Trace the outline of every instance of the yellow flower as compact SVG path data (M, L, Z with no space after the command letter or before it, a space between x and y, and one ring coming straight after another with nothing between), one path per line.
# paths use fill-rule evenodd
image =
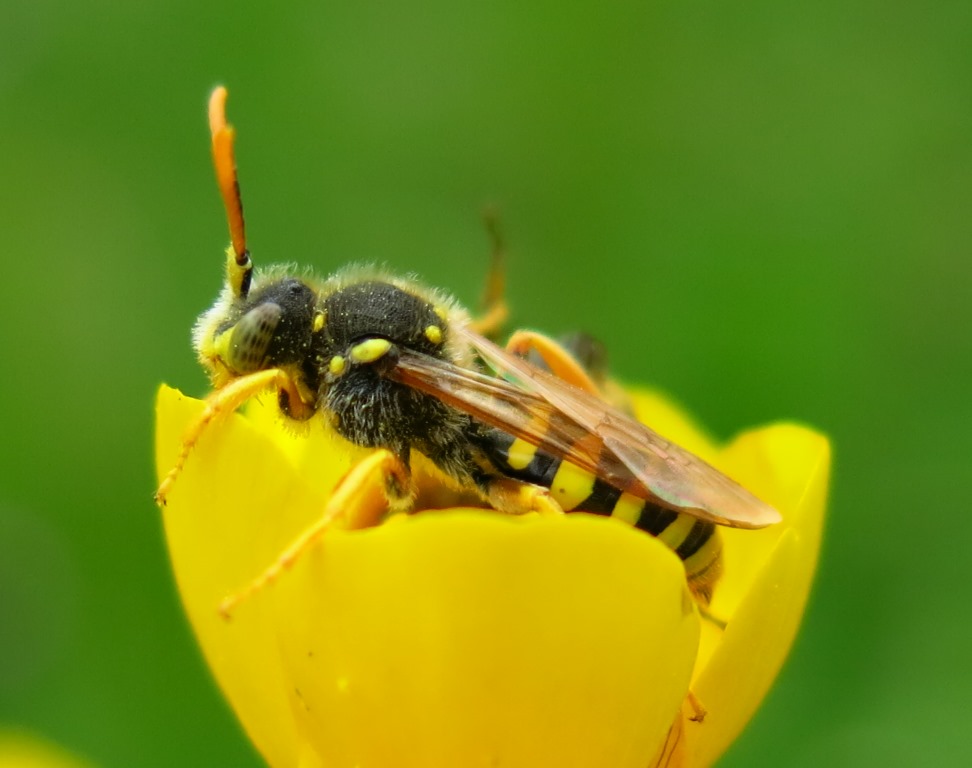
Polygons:
M8 727L0 727L0 768L85 768L87 764L68 752L25 731Z
M330 438L315 420L304 435L282 426L272 396L207 430L169 495L163 514L170 552L182 599L210 667L248 734L270 765L337 768L538 767L614 768L711 764L741 731L768 690L793 641L806 601L818 551L829 465L827 439L803 427L783 424L744 434L723 449L715 446L667 401L644 393L635 397L639 413L663 433L725 470L784 513L784 523L762 531L725 531L725 573L716 590L711 613L730 622L724 633L712 621L699 620L676 555L652 538L610 518L571 514L562 519L516 518L464 508L398 518L364 531L332 530L278 580L239 605L229 623L217 613L220 602L258 577L319 514L336 482L364 454ZM175 462L184 429L203 405L163 386L157 401L157 471L162 478ZM680 713L689 687L707 711L704 723L691 722Z

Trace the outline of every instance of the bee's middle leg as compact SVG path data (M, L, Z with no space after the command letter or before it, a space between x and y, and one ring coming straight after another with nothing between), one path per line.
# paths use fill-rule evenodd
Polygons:
M219 613L228 620L236 607L273 582L285 571L290 569L299 558L316 543L334 526L345 530L370 527L377 524L388 509L390 500L396 502L408 497L411 491L411 478L409 468L390 451L379 449L357 464L339 481L320 518L297 537L264 572L239 591L225 598L219 606Z
M501 476L490 479L485 490L486 499L494 509L507 514L519 515L532 512L545 516L562 516L564 512L561 506L552 498L548 489L513 479Z

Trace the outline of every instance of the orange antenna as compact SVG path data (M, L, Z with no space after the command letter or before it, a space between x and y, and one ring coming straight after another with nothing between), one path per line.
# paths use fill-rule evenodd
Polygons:
M235 130L226 122L225 105L228 93L225 87L217 86L210 95L208 112L212 143L213 160L219 189L226 209L231 238L231 245L227 252L227 279L236 297L245 298L249 289L252 265L246 245L244 219L234 153Z

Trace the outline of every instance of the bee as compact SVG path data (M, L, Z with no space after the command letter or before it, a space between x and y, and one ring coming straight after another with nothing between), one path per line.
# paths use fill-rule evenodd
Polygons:
M264 391L274 390L286 418L303 421L319 414L348 442L375 450L341 480L319 520L262 576L223 605L224 612L270 581L339 518L347 528L376 524L388 510L408 510L414 502L413 458L421 453L456 486L495 510L507 514L583 512L617 517L666 543L684 563L689 589L704 610L720 572L721 548L717 527L759 528L779 521L778 512L710 465L634 419L606 391L598 353L585 343L572 343L588 364L582 366L566 347L536 333L520 331L502 348L489 338L505 316L498 270L491 281L492 311L477 322L447 294L373 268L352 267L320 281L280 268L254 272L247 245L234 153L234 132L225 119L226 90L219 86L210 97L209 112L214 164L230 227L226 283L215 305L198 319L193 335L195 349L215 388L202 414L187 430L179 458L159 488L156 498L161 505L203 431L216 419ZM382 491L377 503L365 489L377 485Z

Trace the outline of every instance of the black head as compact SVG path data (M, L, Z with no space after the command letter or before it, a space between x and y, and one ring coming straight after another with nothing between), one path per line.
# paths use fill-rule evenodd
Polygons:
M274 367L283 367L303 362L310 350L314 329L316 300L314 291L304 282L294 277L272 281L252 293L238 305L232 316L216 328L213 340L213 352L230 373L237 376Z

